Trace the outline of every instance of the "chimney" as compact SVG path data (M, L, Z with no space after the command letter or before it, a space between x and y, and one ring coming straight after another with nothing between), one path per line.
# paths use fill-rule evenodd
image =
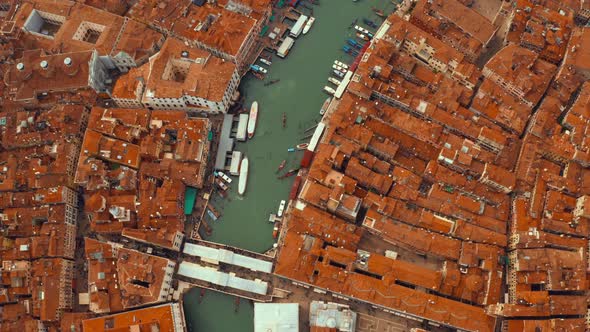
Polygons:
M48 67L48 62L45 60L44 60L40 62L40 67L43 69L47 69Z
M70 57L66 57L64 60L64 64L67 66L71 66L72 64L72 59Z
M24 70L25 66L22 62L20 64L19 62L16 66L17 70L22 71Z

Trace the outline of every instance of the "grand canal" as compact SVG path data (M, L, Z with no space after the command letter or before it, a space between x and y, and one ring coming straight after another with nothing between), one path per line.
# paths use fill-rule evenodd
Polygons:
M236 148L244 153L250 160L248 186L245 197L239 197L236 192L237 186L233 186L233 191L226 200L215 197L213 204L223 213L219 221L209 222L214 231L207 240L235 246L254 251L263 252L272 247L273 242L272 231L273 225L268 222L269 214L276 212L281 199L287 199L293 178L278 180L275 172L282 160L288 160L285 169L297 167L301 157L301 152L287 152L287 149L300 143L306 129L316 124L320 117L319 111L327 95L322 91L330 74L333 61L337 59L349 63L353 59L341 50L349 37L354 37L354 30L348 28L356 18L360 24L363 18L369 18L378 24L382 22L372 11L373 6L389 13L396 7L391 1L379 0L362 0L355 2L348 0L320 0L321 5L313 5L313 15L317 19L308 34L300 36L286 59L274 57L267 79L280 79L279 83L269 86L249 75L243 79L240 90L246 97L246 106L255 100L261 105L255 137L246 143L239 143ZM208 291L199 304L199 290L194 289L186 295L184 305L189 331L223 332L230 331L253 332L253 304L242 299L238 310L234 313L234 297ZM287 115L286 128L282 128L282 113Z

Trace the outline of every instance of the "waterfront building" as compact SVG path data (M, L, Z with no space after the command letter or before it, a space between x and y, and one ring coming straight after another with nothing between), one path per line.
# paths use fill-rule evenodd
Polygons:
M82 322L82 327L84 331L89 331L106 332L112 330L151 330L156 329L161 332L182 332L186 331L186 325L181 305L177 303L169 303L155 306L94 318L84 319Z
M276 332L294 332L299 331L299 304L295 303L254 303L254 332L265 332L269 331Z
M117 80L112 93L113 100L120 107L133 107L153 109L159 109L182 110L191 113L207 113L211 114L226 113L236 97L240 78L236 65L215 56L207 51L187 46L180 39L168 38L159 52L150 59L149 63L131 71Z

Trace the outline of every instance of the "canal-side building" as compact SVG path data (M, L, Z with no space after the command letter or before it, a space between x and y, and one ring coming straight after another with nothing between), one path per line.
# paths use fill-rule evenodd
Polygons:
M186 331L186 326L182 305L175 303L162 304L162 305L144 308L95 318L84 319L82 322L82 327L84 331L88 331L105 332L115 330L151 330L156 329L161 332L182 332Z
M570 41L564 33L567 48L564 64L559 68L545 59L548 50L509 44L493 55L483 68L483 81L468 88L443 72L451 72L451 61L443 62L435 36L422 32L421 44L411 40L415 29L397 18L388 18L364 53L354 62L357 66L348 88L324 122L327 128L300 185L293 188L295 193L281 231L275 272L298 284L347 302L363 302L399 317L469 331L535 331L546 328L581 332L588 329L587 312L588 296L582 291L587 283L588 200L587 195L588 155L583 133L589 121L585 110L588 99L586 64L584 29L575 30ZM429 56L438 59L429 64Z
M247 9L239 10L245 2L241 1L228 1L223 7L222 2L200 2L196 5L191 2L187 2L181 5L175 0L158 1L154 0L140 0L132 6L127 15L131 18L148 25L167 36L172 36L180 39L189 46L205 50L215 56L234 63L242 75L248 69L249 65L248 61L253 55L255 41L268 17L268 13L256 19L249 15ZM262 7L257 5L256 9Z
M125 248L121 244L110 242L103 242L85 237L85 255L88 262L88 294L90 311L99 314L121 311L140 306L168 301L172 286L172 277L176 263L168 259Z
M85 207L87 211L91 229L97 233L118 234L133 240L174 250L179 250L183 238L185 216L184 211L184 193L187 186L202 188L206 162L209 151L208 135L210 130L210 120L201 118L188 118L185 112L163 111L151 111L143 109L107 109L95 107L92 111L81 149L76 173L75 182L85 188Z
M236 98L240 77L236 65L213 55L207 51L186 46L181 40L174 38L168 38L159 52L150 59L149 63L131 71L117 80L113 88L112 97L116 104L121 107L135 107L153 109L183 110L192 113L208 113L212 114L225 113Z

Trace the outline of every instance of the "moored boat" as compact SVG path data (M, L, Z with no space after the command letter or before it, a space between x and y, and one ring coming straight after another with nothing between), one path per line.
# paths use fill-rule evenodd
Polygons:
M240 173L238 187L238 193L243 196L246 190L249 164L247 156L246 158L245 156L241 163L240 169Z
M272 65L272 62L266 59L261 57L259 60L264 64L270 66Z
M217 178L219 179L215 179L217 180L215 181L219 188L223 191L229 190L227 189L229 188L221 179Z
M341 81L338 80L332 77L329 77L328 80L329 82L338 86L341 84Z
M346 69L338 65L334 64L332 66L333 70L336 70L341 72L344 73L346 72Z
M252 104L249 115L248 123L247 128L248 138L252 138L254 134L255 131L258 112L258 104L255 100Z
M288 177L293 176L297 174L299 170L299 168L295 168L297 169L290 169L289 171L282 175L277 178L281 179L284 179Z
M291 147L292 148L288 148L287 151L288 152L295 152L296 149Z
M258 65L254 65L256 64L250 66L250 67L253 71L265 74L268 72L266 69Z
M365 18L363 18L363 23L370 27L374 29L377 29L378 27L378 25L374 22L369 19Z
M346 75L344 73L337 70L334 70L332 71L334 75L340 78L342 78Z
M374 7L372 7L373 12L378 16L382 18L386 17L385 16L385 13L381 10Z
M326 86L322 89L325 91L325 92L331 95L334 95L336 92L332 87Z
M332 98L328 97L323 104L321 109L320 110L320 115L324 115L328 108Z
M229 184L231 184L232 180L230 177L229 177L224 173L220 171L218 173L217 171L217 176L221 178L223 180Z
M302 143L300 144L299 144L295 147L299 150L303 150L307 149L307 148L309 145L309 143Z
M305 34L310 30L315 20L315 18L314 17L310 17L307 22L303 29L302 33Z
M277 216L280 217L284 216L283 215L284 210L285 208L286 202L285 200L281 200L278 210Z
M336 60L335 59L334 64L337 64L335 65L339 66L347 70L349 67L348 65L340 61Z
M283 160L280 164L278 168L277 172L280 172L286 165L286 160Z

